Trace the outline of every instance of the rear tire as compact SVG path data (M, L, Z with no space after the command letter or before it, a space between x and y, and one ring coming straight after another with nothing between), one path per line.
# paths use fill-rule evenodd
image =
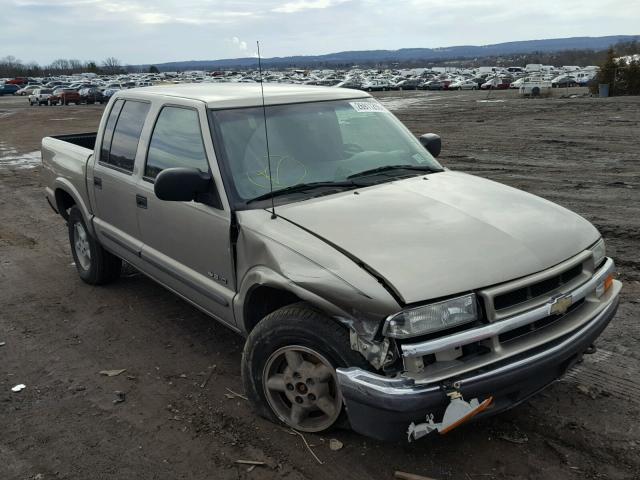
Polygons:
M120 275L122 264L121 259L106 251L90 233L85 223L82 215L78 207L75 206L70 209L68 221L68 230L71 249L77 270L81 279L86 283L93 285L100 285L109 283L117 279Z
M304 302L284 307L268 315L252 330L245 344L242 360L242 376L246 394L256 412L267 419L301 431L312 432L324 431L338 425L346 425L346 417L343 406L342 396L338 388L336 368L356 366L369 369L369 363L357 352L351 350L348 330Z

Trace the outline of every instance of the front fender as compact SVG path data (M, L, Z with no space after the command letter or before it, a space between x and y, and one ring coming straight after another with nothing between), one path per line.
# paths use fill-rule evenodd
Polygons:
M248 295L255 286L262 285L286 291L313 305L367 339L372 339L377 332L383 319L399 310L399 305L384 287L373 277L349 258L321 240L293 224L281 218L273 219L265 210L238 211L239 234L236 244L237 261L236 268L238 283L234 310L238 324L245 326L244 306Z

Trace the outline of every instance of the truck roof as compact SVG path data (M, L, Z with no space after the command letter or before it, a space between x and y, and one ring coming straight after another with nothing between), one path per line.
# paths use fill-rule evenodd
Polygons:
M132 98L175 97L199 100L206 103L208 107L213 109L262 106L260 83L225 83L223 84L190 84L160 85L120 91L115 95ZM327 87L287 84L270 84L264 83L264 89L265 105L271 105L371 97L368 93L355 90L332 87Z

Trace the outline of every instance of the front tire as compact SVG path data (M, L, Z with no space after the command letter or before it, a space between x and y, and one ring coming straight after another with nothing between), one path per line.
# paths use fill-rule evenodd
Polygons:
M266 316L252 331L245 344L242 361L242 375L246 394L258 414L275 422L280 422L294 429L307 432L320 432L342 423L345 418L342 397L337 381L336 368L354 366L369 367L362 355L350 349L348 330L305 303L299 303L284 307Z
M79 208L75 206L70 209L68 221L68 229L69 237L72 253L79 276L86 283L93 285L99 285L106 284L115 280L120 276L122 263L121 259L106 251L90 234L87 228Z

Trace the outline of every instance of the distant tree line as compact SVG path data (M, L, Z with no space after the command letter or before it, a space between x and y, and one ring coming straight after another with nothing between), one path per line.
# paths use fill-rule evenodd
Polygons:
M559 66L568 65L582 66L593 65L600 65L607 59L607 50L576 49L553 52L537 52L502 55L491 55L473 58L465 57L454 57L423 59L418 58L409 60L380 62L380 61L341 62L329 61L319 61L307 64L272 65L268 59L263 60L263 66L265 65L270 69L293 68L326 68L347 69L355 66L381 69L390 68L409 68L442 67L446 66L468 68L476 68L480 66L495 66L499 67L518 66L524 66L528 64L539 64ZM618 43L613 47L619 56L630 55L640 53L640 42L636 41Z
M596 50L582 49L580 50L566 50L555 52L533 52L525 54L519 54L492 56L471 59L467 58L445 59L431 61L427 64L434 66L457 66L471 68L482 66L496 66L500 67L517 66L524 66L528 64L539 64L559 66L568 65L580 66L595 65L601 65L607 60L608 50ZM640 42L636 41L618 43L612 47L618 56L632 55L640 53ZM424 66L425 61L412 61L409 65L401 64L405 67L409 66L414 67Z
M555 52L539 52L470 58L415 59L399 61L375 62L359 61L356 66L382 69L389 68L415 68L445 66L472 68L482 66L524 66L528 64L542 64L559 66L566 65L575 65L579 66L594 65L609 66L603 71L610 72L612 59L611 52L616 57L636 54L640 53L640 41L620 42L608 50L567 50ZM0 59L0 77L32 76L37 77L53 75L68 75L86 72L100 74L140 73L145 72L158 73L159 69L154 65L144 67L140 66L122 65L116 57L108 57L100 63L93 61L82 61L75 59L58 59L43 67L35 62L25 63L10 55ZM600 74L602 78L612 85L615 76L615 95L633 91L637 65L620 66L616 64L615 73ZM304 68L320 68L347 69L355 66L355 62L320 61L307 64L286 64L270 65L268 59L262 63L271 69ZM237 66L237 70L242 70L248 67Z
M591 86L592 93L597 93L599 84L609 84L609 95L640 95L640 61L636 60L625 61L623 60L616 60L622 57L640 54L640 45L636 42L628 42L631 44L613 47L608 50L605 60L600 66L600 70L596 78L596 82Z
M77 59L56 59L48 65L42 66L35 62L23 63L14 56L10 55L0 59L0 77L38 77L56 75L69 75L81 73L91 73L111 75L111 74L126 73L126 67L123 67L118 59L114 57L109 57L105 59L99 64L94 61L81 61Z

